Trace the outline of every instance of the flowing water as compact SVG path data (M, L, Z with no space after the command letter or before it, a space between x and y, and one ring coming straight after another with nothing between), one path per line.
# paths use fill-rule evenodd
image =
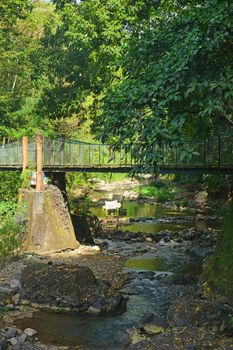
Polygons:
M134 242L114 242L109 242L109 251L115 253L119 252L128 257L125 266L124 271L127 276L127 283L122 291L128 299L127 309L123 314L107 315L94 315L86 313L58 313L40 312L36 314L34 318L17 321L17 326L23 329L27 327L34 328L38 331L38 336L41 342L58 345L81 346L80 349L91 350L124 350L129 342L129 330L138 325L145 314L153 312L162 318L166 318L166 314L169 306L177 297L189 294L195 290L195 286L189 278L185 280L184 276L195 276L200 273L202 259L208 252L204 249L200 249L198 254L189 252L189 243L178 245L161 243L153 246ZM193 212L181 212L154 205L134 202L125 202L124 207L127 211L127 217L134 218L142 218L177 217L194 216ZM185 228L197 226L195 221L190 221L180 223L136 222L124 226L125 230L156 233L162 230L179 230ZM100 207L95 207L91 210L100 218L106 214ZM200 228L205 228L210 225L203 221ZM181 282L173 277L183 275Z

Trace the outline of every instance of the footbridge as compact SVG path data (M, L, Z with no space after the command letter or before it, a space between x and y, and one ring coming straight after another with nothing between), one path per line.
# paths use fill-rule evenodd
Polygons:
M132 146L126 145L116 148L110 144L97 144L68 139L62 138L45 138L39 135L35 138L24 137L20 140L0 145L0 171L10 171L23 170L30 164L38 164L46 172L129 172L135 170L140 164L140 171L143 172L143 163L138 163L137 158L139 151L137 145ZM208 140L183 142L176 146L168 144L155 147L155 152L160 160L156 164L157 172L164 173L190 172L215 173L233 173L233 136L222 136Z

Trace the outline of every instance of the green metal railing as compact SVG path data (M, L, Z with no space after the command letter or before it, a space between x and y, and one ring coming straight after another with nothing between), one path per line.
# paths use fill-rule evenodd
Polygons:
M133 168L137 164L137 158L140 149L139 145L130 146L126 144L116 150L111 144L94 144L60 138L55 139L43 138L43 168L59 169L80 168L94 168L99 169L103 167L108 168ZM174 169L185 168L215 168L221 169L228 168L233 170L233 137L222 137L195 142L184 142L176 146L165 144L160 147L156 146L154 152L159 160L155 165L161 168L170 168ZM22 168L22 145L21 141L17 141L0 146L0 165L2 169L10 167ZM28 160L29 164L36 164L36 143L34 138L29 138L28 143ZM140 164L143 166L143 160Z
M43 139L43 162L44 166L56 166L67 167L76 166L85 167L90 166L94 167L109 166L119 167L126 166L130 166L136 163L131 151L120 148L119 150L115 151L112 145L106 144L94 144L76 141L74 140L67 140L60 138L62 139Z
M0 165L3 166L8 167L13 166L18 167L16 166L21 166L22 162L22 145L21 141L17 141L15 142L4 144L1 146L0 147Z

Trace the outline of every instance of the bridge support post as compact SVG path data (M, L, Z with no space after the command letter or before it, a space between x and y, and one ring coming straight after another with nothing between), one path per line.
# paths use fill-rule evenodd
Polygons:
M42 152L42 135L40 134L36 136L36 150L37 168L37 174L36 189L37 191L41 191L43 188L43 179L42 166L43 161Z
M22 171L23 171L27 168L28 164L28 137L24 136L22 139Z

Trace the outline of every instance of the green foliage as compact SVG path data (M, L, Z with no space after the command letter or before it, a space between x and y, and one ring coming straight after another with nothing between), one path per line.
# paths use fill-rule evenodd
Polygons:
M87 194L82 200L82 202L78 204L72 206L72 210L75 215L82 216L87 216L85 215L90 214L91 201Z
M217 174L219 175L211 174L206 174L204 175L203 176L203 182L207 187L209 192L215 195L221 195L219 196L228 195L230 198L233 192L233 176L231 175L227 175Z
M0 201L8 201L13 202L11 201L16 201L18 197L18 189L20 185L20 173L18 172L0 172Z
M41 119L35 111L35 106L37 103L42 89L48 82L44 69L46 60L42 54L41 41L44 35L45 30L45 26L49 26L56 21L54 13L54 5L40 1L18 0L3 0L0 5L0 11L1 15L0 22L0 117L1 121L0 134L0 139L5 138L18 138L24 135L33 135L41 128L49 129L50 125L46 118Z
M128 39L122 45L122 54L117 64L123 66L123 74L108 87L102 100L102 109L96 119L95 128L100 139L104 141L114 141L117 145L124 142L138 145L134 156L148 165L148 170L161 159L156 147L166 141L175 145L185 138L203 138L222 130L233 124L232 114L233 110L232 97L233 72L232 49L233 4L229 1L213 0L207 1L181 1L162 1L159 7L152 7L146 14L147 21L136 21ZM186 148L182 156L188 159L195 153L192 149Z
M216 251L212 257L210 258L206 267L206 270L208 274L208 280L209 284L217 290L217 292L224 293L232 297L233 295L233 287L232 283L233 279L233 268L232 270L233 262L233 256L232 252L233 246L233 201L230 206L229 210L225 218L223 229L223 234L220 238L217 244Z
M190 202L187 198L181 198L183 199L176 200L176 205L179 206L184 207L188 207Z
M233 316L231 317L230 318L228 322L230 326L233 326Z
M4 306L5 307L0 307L0 315L2 315L7 314L10 310L10 309Z
M14 255L16 249L20 246L22 239L24 231L24 226L17 223L14 214L16 209L16 205L11 202L0 202L0 259L1 261Z
M173 198L173 194L171 190L172 189L166 188L168 187L158 189L157 187L150 185L145 185L147 186L143 186L139 187L139 195L142 196L155 197L157 202L162 203L163 203Z
M21 177L21 187L24 189L29 189L30 187L30 179L31 171L30 169L26 169L22 172Z
M14 254L15 249L19 247L20 244L19 235L21 232L21 227L15 222L14 218L7 218L9 219L5 221L5 225L0 227L0 258L4 258L8 257L13 254Z
M107 173L93 173L95 174L87 173L70 173L66 175L66 185L69 192L71 192L81 186L89 185L88 186L88 188L91 189L93 188L93 184L95 180L99 181L103 180L108 182L113 181L121 181L127 178L129 174Z

